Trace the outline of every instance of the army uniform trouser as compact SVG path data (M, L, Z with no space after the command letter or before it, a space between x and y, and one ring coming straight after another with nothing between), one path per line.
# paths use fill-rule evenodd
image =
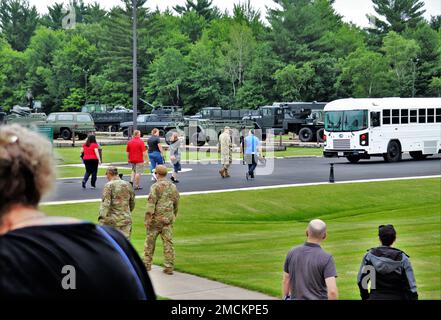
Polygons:
M147 270L151 270L152 261L156 243L157 238L160 234L163 244L164 254L164 267L168 269L174 269L174 264L175 254L173 246L173 224L167 224L167 225L160 223L152 223L147 225L147 235L144 248L144 260Z
M111 227L118 230L125 235L125 236L129 241L131 237L132 226L132 223L129 223L125 225L121 226L117 226L110 224L106 224L106 223L102 221L98 224Z

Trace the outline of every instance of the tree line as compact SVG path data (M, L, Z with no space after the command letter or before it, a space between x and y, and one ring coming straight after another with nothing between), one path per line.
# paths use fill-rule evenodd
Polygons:
M156 105L182 105L186 113L193 113L206 106L219 106L225 108L255 108L278 101L329 101L346 97L371 97L398 96L402 97L441 96L441 16L434 16L428 21L424 19L423 0L372 0L376 14L369 17L370 26L364 29L344 21L333 7L333 0L272 0L279 5L268 10L265 17L247 1L238 2L231 13L223 12L212 4L212 0L187 0L185 5L163 11L147 9L145 0L138 0L137 7L138 33L138 84L141 110L147 108L146 101ZM66 6L60 2L48 7L48 14L41 15L27 0L0 0L0 105L6 109L24 102L26 90L31 89L35 98L42 101L44 112L78 110L87 102L99 102L103 104L131 106L132 82L132 0L122 0L119 6L106 10L97 3L85 5L82 0L71 1L70 5L75 9L76 27L67 30L62 27Z

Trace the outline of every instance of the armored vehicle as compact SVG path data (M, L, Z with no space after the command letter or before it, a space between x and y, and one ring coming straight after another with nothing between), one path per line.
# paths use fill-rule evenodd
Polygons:
M48 127L52 127L53 129L54 138L57 139L59 136L65 140L70 140L75 133L78 137L81 140L85 139L90 132L95 132L95 125L93 119L89 113L79 112L61 112L57 113L52 113L47 117L46 124Z
M108 131L115 132L119 131L121 123L133 120L133 111L122 106L118 106L112 107L96 103L94 104L87 104L82 107L82 112L88 112L92 117L97 131Z

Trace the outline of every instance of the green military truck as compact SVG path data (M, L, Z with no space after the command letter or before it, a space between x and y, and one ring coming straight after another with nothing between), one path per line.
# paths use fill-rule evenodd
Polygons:
M191 119L186 119L182 121L174 123L168 126L164 127L165 133L165 139L167 144L170 144L170 139L173 132L178 132L179 135L185 135L186 139L186 144L192 144L200 147L208 144L213 146L218 144L219 136L227 126L233 129L233 143L239 145L241 138L246 135L248 130L256 128L254 121L238 120L239 121L230 120L220 120L198 119L193 118Z
M65 140L71 140L74 134L81 140L85 139L90 132L95 132L95 125L93 119L89 113L79 112L60 112L49 114L46 121L46 126L53 128L54 140L60 137Z

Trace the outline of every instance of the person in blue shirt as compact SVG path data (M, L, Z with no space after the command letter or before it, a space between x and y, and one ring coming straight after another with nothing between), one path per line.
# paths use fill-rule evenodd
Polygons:
M254 129L250 130L248 136L244 140L244 146L242 146L244 153L245 162L248 164L248 170L246 174L246 179L254 179L255 175L255 170L257 166L258 156L261 151L262 151L261 142L255 135Z

